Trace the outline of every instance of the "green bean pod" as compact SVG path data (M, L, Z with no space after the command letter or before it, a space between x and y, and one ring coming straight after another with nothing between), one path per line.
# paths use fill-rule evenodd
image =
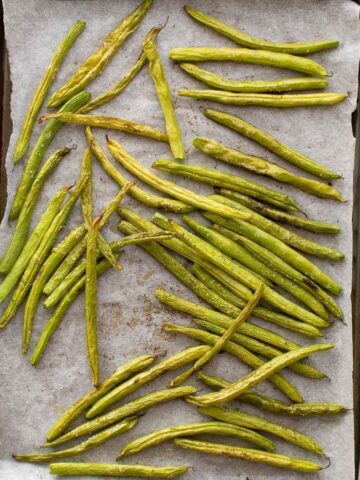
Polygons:
M174 158L178 160L183 160L185 157L185 152L180 127L177 120L171 92L169 85L167 81L163 65L161 61L159 53L156 46L156 34L161 30L158 28L153 28L154 36L145 38L143 45L144 52L148 61L149 72L155 87L163 114L169 140L170 148Z
M196 65L189 63L180 63L179 66L188 74L202 82L218 90L245 93L280 92L284 92L317 89L321 89L326 88L328 82L326 78L308 77L299 77L271 80L232 80L207 70L201 68Z
M188 466L157 466L135 465L121 465L98 463L85 463L79 462L77 463L56 463L50 464L50 473L55 475L88 476L124 477L149 478L175 478L187 472L189 468Z
M347 409L342 405L330 402L313 402L301 403L289 405L279 400L253 392L248 392L239 396L237 400L257 407L266 411L283 414L304 416L321 415L332 415L342 413ZM231 383L221 378L207 375L200 371L197 376L201 380L207 385L217 390L225 388L231 385Z
M217 192L221 195L231 200L236 201L246 207L272 220L275 220L281 223L285 223L314 233L330 234L334 235L341 231L340 225L327 223L320 221L298 216L279 210L253 199L246 195L226 189L220 188Z
M269 378L269 376L291 364L313 353L324 351L332 348L336 345L330 344L318 344L305 347L303 347L291 352L287 352L265 363L255 371L233 383L228 387L220 391L201 396L196 398L196 402L198 405L209 406L229 401L244 393L265 379Z
M285 159L292 164L316 176L329 180L341 178L341 176L292 148L284 144L264 131L236 116L214 109L204 109L203 112L205 116L237 132L254 141L281 157Z
M41 453L37 452L26 454L17 454L13 455L13 458L18 461L27 462L48 462L58 458L71 457L85 452L98 446L122 433L123 433L133 428L138 424L138 417L131 417L113 425L94 435L79 444L64 450L47 453Z
M323 450L317 442L311 438L295 430L285 427L284 426L250 414L229 408L221 407L200 407L199 411L204 414L213 418L247 428L268 432L288 442L320 455L324 454Z
M167 323L163 325L166 332L180 333L189 336L194 339L213 346L214 346L220 337L217 336L202 330L171 323ZM223 347L224 351L225 351L236 357L241 361L252 368L256 369L265 364L260 358L245 348L231 341L227 341ZM275 374L268 379L274 385L288 398L294 402L302 402L303 400L298 390L281 375ZM197 399L203 397L194 397L193 401L198 406Z
M23 122L21 131L15 147L14 156L14 162L15 164L21 160L26 154L28 150L31 136L37 115L50 88L56 76L57 72L65 58L69 50L84 29L87 24L83 21L78 21L70 28L65 37L59 45L47 69L43 75L34 93Z
M244 63L255 64L288 69L312 75L321 76L329 76L324 67L314 61L307 58L299 57L289 54L277 52L270 52L262 49L257 50L245 48L217 47L192 47L188 48L174 48L170 50L169 58L177 62L230 61Z
M232 218L247 218L250 216L241 214L233 209L218 205L216 201L210 200L206 197L179 186L169 181L156 176L144 168L142 166L137 160L129 155L118 142L107 138L107 145L114 158L125 168L140 179L155 189L170 195L184 202L197 208L218 213L218 214Z
M82 214L85 225L89 228L92 222L93 216L93 203L92 199L93 195L93 183L92 160L92 154L91 150L88 146L84 151L82 160L81 171L81 175L88 175L88 181L83 190L81 194L81 206Z
M242 167L258 174L268 176L280 182L288 184L306 192L310 193L319 197L327 198L343 202L344 200L341 194L333 187L325 183L298 176L279 166L262 158L244 153L242 151L227 147L218 142L205 138L198 137L192 140L192 144L201 151L214 158L230 164Z
M62 204L69 189L69 187L64 187L57 192L49 203L47 207L23 248L15 263L0 285L0 303L3 303L25 271L42 241L43 237L58 214L61 208Z
M34 180L40 164L44 156L47 149L51 143L59 129L62 127L63 123L53 118L44 128L38 138L37 142L33 148L21 178L14 198L12 203L11 210L9 214L9 220L13 220L18 217ZM90 93L84 91L79 93L63 105L59 111L62 112L73 112L88 102L91 97Z
M174 440L175 445L187 449L191 449L199 452L217 455L222 455L228 457L232 457L282 468L308 473L315 472L323 469L321 466L313 462L274 453L260 451L260 450L244 448L236 446L226 445L201 441L196 441L184 438Z
M241 440L244 440L254 444L259 448L263 450L270 451L274 451L274 446L272 442L263 436L244 428L221 422L199 422L197 423L192 423L176 425L157 430L139 438L132 440L123 447L117 457L117 460L136 454L145 449L179 437L187 436L206 435L232 436Z
M127 379L135 373L147 367L153 363L157 357L156 355L149 355L145 354L129 361L119 367L96 388L78 400L59 417L49 430L47 434L47 441L50 442L58 437L67 427L71 422L79 416L98 399L112 389L113 387ZM125 424L128 420L124 420Z
M46 161L36 177L31 187L23 205L10 243L0 262L0 273L8 273L16 261L25 245L31 222L33 212L40 196L43 185L59 164L62 158L71 151L67 148L60 148L53 153Z
M152 392L142 397L138 397L130 402L123 404L115 409L96 418L88 421L82 424L71 431L61 436L52 442L44 445L44 447L50 447L58 445L70 440L95 432L119 421L124 418L131 416L148 409L154 406L162 403L191 395L197 391L196 387L187 386L168 389Z
M240 31L233 27L218 19L192 7L185 5L184 9L193 19L232 40L236 43L245 47L256 49L261 49L276 52L288 53L297 55L308 54L317 52L332 48L336 48L340 43L336 40L323 40L307 42L293 42L277 43L252 36Z
M52 95L47 105L49 107L57 107L84 88L97 76L102 72L110 60L116 53L128 36L136 30L152 4L152 0L146 0L119 23L104 39L102 45L83 62L72 77L60 88Z

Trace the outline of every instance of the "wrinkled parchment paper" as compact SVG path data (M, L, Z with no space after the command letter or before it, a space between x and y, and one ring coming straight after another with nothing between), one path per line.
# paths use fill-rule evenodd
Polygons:
M224 170L239 173L292 194L311 217L341 224L342 232L335 237L317 236L318 240L347 253L344 262L316 262L344 286L340 302L345 314L346 326L338 322L327 332L327 340L336 343L336 349L313 357L312 363L330 375L331 381L307 381L286 370L285 376L295 382L307 401L325 400L340 402L352 409L352 351L350 298L352 270L352 199L354 144L351 127L351 113L355 109L359 44L358 7L351 1L288 0L214 1L198 0L192 4L250 33L277 41L336 37L342 42L340 48L312 56L335 74L329 80L329 90L350 92L348 100L335 107L301 108L287 110L253 107L219 107L237 114L343 175L337 185L347 200L346 205L323 200L222 164L217 166ZM0 337L1 348L0 429L0 478L8 480L50 479L47 466L14 463L10 453L35 450L44 440L48 428L65 408L91 388L84 341L84 307L82 294L72 306L52 340L38 368L33 368L21 353L22 309ZM87 27L70 52L57 77L53 90L64 83L88 54L97 48L106 33L137 5L139 1L97 0L4 0L6 37L10 58L12 89L12 116L14 131L7 157L8 199L13 199L24 163L12 167L13 148L24 115L32 94L58 43L75 20L86 19ZM144 252L136 247L130 247L122 257L123 273L110 271L99 280L99 334L102 379L127 359L146 352L176 352L195 343L189 339L164 333L161 327L166 320L190 324L190 318L161 306L154 297L154 288L161 287L194 300L194 296ZM130 67L139 53L143 37L152 26L169 22L159 37L159 48L173 92L182 87L206 88L183 72L166 58L171 47L204 45L233 46L232 42L195 23L182 11L183 1L164 2L156 0L137 32L129 38L101 76L88 87L94 97L114 84ZM187 479L250 480L300 480L306 475L240 461L191 453L168 443L129 458L126 462L158 465L187 464L195 467L183 477ZM353 412L334 418L289 418L264 413L243 405L244 410L262 415L311 435L320 443L331 458L331 467L310 477L321 480L354 479ZM203 117L199 107L217 105L210 102L199 102L175 96L176 109L184 136L189 162L216 166L216 162L191 148L191 139L197 135L210 137L277 162L298 173L302 173L253 143ZM195 409L181 401L155 407L142 419L134 430L75 460L113 462L121 446L131 439L161 427L201 419ZM163 128L163 119L152 82L145 67L124 93L97 112L138 120ZM82 127L63 126L48 151L48 155L60 146L77 146L48 181L34 215L34 225L55 190L66 184L71 184L78 178L82 152L85 144ZM109 131L110 136L121 141L129 152L149 167L154 159L171 155L168 147L155 141ZM273 78L289 76L296 73L255 66L213 63L210 68L234 78ZM99 213L117 191L117 187L94 160L95 212ZM205 370L234 380L248 371L240 362L224 353ZM274 438L279 452L318 461L324 465L328 462ZM32 349L49 314L40 304L37 315L31 345ZM10 205L9 201L1 229L1 252L5 250L14 229L6 220ZM164 387L172 376L168 375L147 386L131 397ZM81 221L80 209L78 204L60 238ZM212 189L173 176L174 181L205 193ZM152 211L127 198L125 203L150 217ZM116 223L115 215L105 233L109 239L117 238ZM265 382L257 390L277 396L277 392ZM310 341L284 330L285 335L305 345ZM95 135L104 146L104 130L98 130ZM33 146L42 127L37 124L32 139ZM266 325L256 318L253 323Z

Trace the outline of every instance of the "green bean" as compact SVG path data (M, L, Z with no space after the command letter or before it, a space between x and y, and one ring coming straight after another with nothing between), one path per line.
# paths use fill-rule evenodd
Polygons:
M96 250L98 229L100 219L98 216L89 227L87 236L86 255L86 267L85 290L85 313L86 335L86 342L88 359L93 381L93 385L97 387L99 383L99 358L97 332L97 248Z
M202 267L198 264L193 264L192 271L198 279L212 291L225 300L235 306L242 308L246 305L244 298L247 299L251 296L251 290L247 289L246 294L239 298L237 289L240 285L242 295L242 285L216 267L210 265ZM272 321L277 324L307 336L316 337L323 337L322 333L317 327L295 320L291 317L269 310L260 306L254 309L253 314L259 318ZM232 284L233 290L230 289L227 283L228 281ZM226 283L221 283L216 279L218 278ZM206 270L207 266L210 269Z
M219 352L223 349L225 344L231 339L233 335L242 323L244 323L251 314L256 305L259 303L263 291L263 287L261 284L250 300L228 329L223 331L222 336L217 339L210 350L202 357L196 361L192 367L186 371L180 374L172 380L170 385L171 387L176 386L185 381L195 372L199 370L207 363L213 359L216 355Z
M149 477L174 478L186 473L189 468L188 466L160 466L130 465L118 465L95 463L58 463L50 464L50 473L56 475L71 475L90 476L123 477Z
M236 116L214 109L205 109L203 112L205 116L245 136L258 143L279 156L296 166L316 176L329 180L341 178L341 176L299 152L281 142L264 131Z
M122 271L123 267L117 260L114 255L112 251L111 245L106 241L102 235L98 232L97 239L97 247L98 249L104 257L108 260L112 267L113 268L117 271Z
M180 333L189 336L194 339L213 346L217 343L219 337L203 330L193 328L171 323L164 323L164 330L167 332ZM254 369L256 369L265 364L260 358L245 348L231 341L227 341L223 347L225 351L236 357L241 361ZM302 402L303 400L296 387L289 383L282 375L275 374L268 379L274 385L286 396L291 400L295 402ZM197 398L203 398L201 397L194 397L194 402L197 406Z
M186 349L164 360L150 369L140 373L112 390L107 394L102 397L96 402L91 407L86 414L86 418L91 419L96 416L108 407L115 402L136 391L145 384L157 378L165 372L176 370L189 363L199 358L210 349L206 346L194 346Z
M32 325L43 288L48 278L65 256L84 236L86 232L86 228L85 225L81 225L71 231L67 237L57 245L41 267L31 287L25 306L24 312L23 331L22 352L23 354L27 353L30 341Z
M187 213L193 211L194 208L182 202L169 198L158 197L141 189L135 185L129 192L131 196L140 202L151 207L178 213ZM114 181L121 187L122 187L128 182L117 169L113 166L96 140L91 131L90 127L85 127L85 134L94 154L103 168Z
M21 160L26 154L28 150L31 136L37 115L50 88L56 76L57 72L65 58L69 50L84 29L87 24L83 21L77 21L69 30L55 52L47 69L44 73L34 93L23 122L22 128L15 147L14 156L14 162L15 164Z
M16 261L25 245L31 222L33 212L39 199L42 187L46 181L59 164L63 156L70 152L70 149L66 148L61 148L54 152L43 165L30 189L22 208L15 228L14 233L9 245L0 262L0 273L8 273Z
M32 185L41 162L47 149L58 131L63 125L59 120L52 119L44 128L38 138L34 147L33 148L21 178L14 198L12 204L9 216L9 220L13 220L18 217ZM87 102L91 97L90 93L84 91L79 93L63 105L59 111L62 112L71 112L75 111Z
M343 101L347 98L347 94L332 92L317 93L295 94L279 94L257 93L236 93L219 90L183 89L178 89L178 95L197 99L198 100L211 100L222 104L244 106L258 106L284 108L311 106L332 105L337 104Z
M150 138L163 142L168 142L168 138L166 134L160 130L152 127L148 125L121 118L105 116L101 116L67 113L54 113L52 114L45 114L41 116L39 122L41 123L46 120L55 119L61 122L83 125L92 127L110 129L118 131L125 132Z
M129 361L119 367L95 389L94 389L78 400L61 415L51 427L47 434L47 439L49 442L57 438L67 427L71 422L79 416L98 399L109 391L115 386L127 379L135 373L147 367L153 363L157 357L156 355L150 355L144 354ZM124 421L126 424L127 420Z
M239 333L234 333L231 338L233 342L238 344L259 355L271 359L282 354L283 352L258 340ZM298 374L309 378L320 379L326 378L325 374L317 369L307 364L300 362L296 362L296 363L289 365L288 368ZM226 331L226 329L213 323L194 318L193 321L200 326L208 331L217 335L223 335Z
M143 43L144 52L148 61L149 72L154 84L163 114L169 140L170 148L174 158L178 160L183 160L185 157L185 152L180 127L177 120L171 92L156 44L156 35L151 38L146 38ZM160 29L154 27L153 31L157 33Z
M329 76L324 67L310 59L299 57L285 53L271 52L264 50L256 50L245 48L217 47L192 47L188 48L172 48L169 55L171 59L177 62L229 61L262 65L288 69L312 75L321 76Z
M222 455L228 457L234 457L249 461L270 465L281 468L309 473L322 470L321 466L310 461L286 456L279 454L267 452L263 452L259 450L244 448L236 446L226 445L201 441L196 441L184 438L174 440L175 445L188 449L199 451L205 453L216 455Z
M204 183L208 183L214 186L230 188L248 195L255 198L266 200L266 201L282 208L297 210L298 208L294 200L289 196L280 192L271 189L250 180L211 168L195 165L182 164L164 159L158 159L151 166L158 170L170 173Z
M237 397L273 374L298 360L308 356L313 353L324 351L332 348L336 345L330 344L319 344L303 347L291 352L287 352L265 363L255 371L248 375L240 379L221 391L212 393L198 397L196 399L197 404L205 406L218 404L219 403L224 403Z
M210 322L225 328L227 328L233 323L233 318L189 301L160 289L156 289L155 294L156 298L162 303L173 308L193 316L204 319ZM272 332L252 324L246 322L241 325L238 331L247 335L284 350L295 350L299 348L299 345L283 337Z
M152 392L142 397L138 397L130 402L123 404L115 409L96 418L88 421L84 423L50 443L43 445L46 447L50 447L61 444L65 442L97 431L103 428L113 424L124 418L128 417L164 402L188 396L196 392L196 388L189 386L184 386L171 389L168 389ZM199 350L199 346L195 348Z
M225 91L249 93L274 92L284 92L300 90L321 89L326 88L328 82L326 78L306 77L299 77L271 80L264 81L260 80L232 80L207 70L201 68L196 65L189 63L180 63L179 66L190 75L202 82L216 89Z
M114 158L125 168L138 178L157 190L170 195L188 204L200 209L219 213L219 214L233 218L239 218L239 213L233 209L218 205L216 202L185 188L179 186L167 180L161 178L153 174L144 168L142 166L137 160L129 155L118 142L107 138L107 145ZM240 213L240 218L245 218L244 215Z
M41 241L28 264L22 276L18 286L8 304L0 319L0 326L5 326L13 317L20 306L26 294L29 290L38 272L52 247L56 237L66 221L77 201L88 179L88 176L82 176L75 186L68 199L45 232Z
M340 43L336 40L325 40L306 42L294 42L276 43L249 35L240 31L216 18L191 7L186 5L184 8L185 12L200 23L212 29L237 43L237 44L254 49L260 49L278 52L289 53L299 55L312 53L332 48L336 48Z
M282 273L287 277L301 285L310 292L314 294L335 316L341 319L343 316L342 312L335 300L310 279L292 267L276 255L260 245L245 237L236 234L236 241L240 243L250 250L252 253L260 258L271 267ZM214 225L214 228L219 231L223 231L226 234L230 235L229 231L220 226Z
M27 454L19 454L13 455L13 458L18 461L31 462L48 462L60 458L75 456L96 447L110 439L135 427L138 422L138 417L132 417L124 420L107 428L84 441L79 444L64 450L47 453L40 453L36 452Z
M277 220L279 222L288 224L298 228L310 231L314 233L333 234L339 233L342 229L336 224L332 224L293 215L266 205L243 194L226 189L221 188L217 191L221 195L239 203L260 214L273 220Z
M253 392L248 392L237 398L241 402L249 404L270 412L292 415L308 416L315 415L331 415L341 413L345 411L345 407L342 405L330 402L315 402L301 403L289 405L277 399L272 398ZM231 383L221 378L207 375L200 371L197 376L201 380L207 385L217 390L225 388L231 385Z
M295 250L279 239L254 225L243 222L241 225L239 221L232 221L229 219L225 223L220 216L206 213L205 218L235 233L245 236L276 254L296 269L326 289L335 294L339 294L343 288L317 266Z
M198 137L192 140L192 144L201 151L214 158L230 164L242 167L258 174L268 176L280 182L289 184L299 189L317 196L331 199L343 202L344 200L340 192L328 184L296 175L277 165L262 158L243 153L242 151L227 147L218 142L205 138Z
M323 450L317 442L311 438L295 430L285 427L281 425L247 413L232 409L223 407L200 407L199 411L204 414L213 418L247 428L264 431L283 439L288 442L301 447L305 449L316 453L320 455L324 454Z
M275 450L272 442L263 436L244 428L221 422L199 422L197 423L192 423L176 425L153 431L149 434L131 441L122 448L117 458L119 460L125 457L136 454L145 449L179 437L188 436L192 436L208 434L223 436L230 436L253 443L262 450L271 451Z
M88 146L84 151L82 160L81 171L81 175L87 175L89 179L83 190L81 194L81 206L82 214L85 225L89 228L92 222L93 216L93 203L92 199L93 195L92 188L93 181L92 156L91 150Z
M64 187L57 192L49 203L38 223L35 227L13 266L0 285L0 303L3 303L25 271L42 241L44 235L47 231L59 212L66 195L69 189L68 187Z
M321 303L311 294L305 289L301 287L260 261L247 250L231 239L214 230L209 228L189 217L183 215L183 221L194 231L218 249L249 268L269 279L291 294L296 298L305 304L315 312L315 317L312 313L305 311L299 311L298 315L292 310L293 316L310 324L319 327L323 327L328 326L328 316L327 312Z
M92 80L102 72L108 63L118 50L129 35L135 31L152 4L152 0L146 0L119 23L104 39L102 45L83 62L72 77L60 88L52 95L47 105L49 107L56 107L60 105L75 94L86 87Z

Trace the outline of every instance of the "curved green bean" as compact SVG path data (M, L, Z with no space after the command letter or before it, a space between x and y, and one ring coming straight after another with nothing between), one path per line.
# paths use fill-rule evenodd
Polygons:
M327 350L335 347L335 344L319 344L303 347L291 352L287 352L265 363L255 371L233 383L228 387L220 391L197 397L195 401L199 405L208 406L226 402L231 400L244 393L265 379L269 378L269 376L291 364L311 354Z
M89 407L98 399L112 389L113 387L127 379L135 373L147 367L153 363L157 357L156 355L149 355L145 354L129 361L119 367L96 388L78 400L61 415L51 427L47 434L47 441L51 441L57 438L67 427L70 423ZM125 424L128 420L124 420Z
M161 61L159 53L156 46L156 35L160 30L158 27L153 29L155 35L146 38L143 43L143 49L148 61L149 72L154 84L162 111L169 140L170 148L174 158L178 160L183 160L185 157L185 152L180 127L177 120L171 92L166 76L163 65Z
M292 164L316 176L329 180L341 178L341 176L292 148L284 144L264 131L236 116L214 109L204 109L203 112L205 116L233 130L258 143L279 156L285 159Z
M188 48L174 48L170 50L169 58L177 62L181 62L228 61L255 64L288 69L312 75L321 76L329 76L324 67L312 60L285 53L271 52L264 50L257 50L245 48L221 47L190 47Z
M118 50L129 35L135 31L152 4L152 0L145 0L142 4L135 9L116 26L104 39L102 45L83 62L72 77L60 88L52 95L47 104L48 107L57 107L84 88L97 76L102 72L108 63Z
M95 432L103 428L113 424L124 418L128 417L164 402L173 400L191 395L197 391L196 387L187 386L168 389L152 392L142 397L138 397L130 402L123 404L115 409L96 418L88 421L82 424L71 431L61 436L52 442L45 444L44 447L51 447L82 436Z
M137 417L131 417L113 425L94 435L79 444L64 450L47 453L41 453L37 452L26 454L17 454L13 455L13 458L18 461L29 462L48 462L55 459L74 456L85 452L100 445L114 437L131 429L137 425L138 421Z
M226 445L201 441L196 441L184 438L174 440L175 445L179 446L186 449L190 449L214 455L223 455L227 457L233 457L258 463L266 464L281 468L309 473L322 470L321 466L313 462L274 453L260 451L260 450L244 448L236 446Z
M174 478L186 473L189 468L188 466L160 466L132 465L119 465L95 463L83 463L58 463L50 464L50 473L56 475L71 475L90 476L123 477L150 478L148 477L165 478Z
M40 196L43 185L58 165L63 157L70 152L70 148L60 148L53 153L46 161L36 177L29 191L22 208L10 243L0 262L0 273L8 273L16 261L25 245L31 222L33 212Z
M186 349L164 360L150 369L140 373L112 390L93 404L86 414L86 418L92 419L115 402L136 391L145 384L157 378L161 375L166 372L175 370L191 362L196 360L209 350L209 347L205 346L194 346Z
M294 226L298 228L310 231L314 233L333 234L338 234L341 230L340 225L327 223L320 221L294 215L274 208L258 201L246 195L223 188L219 188L217 192L221 195L239 203L248 208L259 213L261 215L276 221Z
M44 156L46 151L56 134L63 124L59 121L53 118L44 128L38 138L35 145L32 150L21 178L14 198L12 204L9 216L9 220L13 220L18 217L34 180L40 164ZM60 112L73 112L88 102L91 97L89 92L84 91L79 93L63 105L59 111Z
M33 128L36 121L36 117L51 86L54 80L58 70L65 58L69 50L84 29L87 24L83 21L77 21L70 29L56 50L47 69L43 75L34 93L30 104L24 119L21 131L16 144L14 154L14 162L15 164L21 160L27 153Z
M328 82L326 78L306 77L299 77L271 80L232 80L207 70L201 68L196 65L189 63L180 63L179 66L187 73L202 82L216 89L225 91L249 93L274 92L283 92L326 88Z
M3 303L25 271L42 241L43 237L58 214L61 208L62 204L69 189L69 187L64 187L57 192L49 203L46 209L29 237L15 263L0 285L0 303Z
M171 323L164 323L164 330L167 332L180 333L189 336L194 339L213 346L217 343L219 337L206 331ZM245 348L231 341L227 341L223 347L224 351L228 352L253 369L257 369L266 363L260 359L260 358ZM298 390L281 375L275 374L268 379L274 385L286 396L291 400L295 402L302 402L303 400ZM194 397L194 402L197 406L197 398L203 398L201 397Z
M270 433L283 439L288 442L301 447L305 449L316 453L320 455L324 454L323 450L317 442L311 438L295 430L285 427L284 426L250 414L229 408L223 407L199 407L200 412L215 419L247 428L264 431Z
M157 190L161 191L197 208L218 213L218 214L232 218L248 218L248 215L240 214L239 216L239 211L220 205L216 202L185 188L179 186L165 179L158 177L147 170L134 158L129 155L118 142L107 138L107 145L114 158L125 168L138 178Z
M206 435L210 434L224 436L230 436L253 443L259 448L263 450L270 451L274 451L274 443L261 435L244 428L221 422L214 422L203 422L175 425L154 431L142 437L136 438L125 445L121 450L116 460L119 460L125 457L133 455L145 449L179 437L187 436Z
M254 49L260 49L278 52L289 53L297 55L312 53L332 48L336 48L339 44L338 40L325 40L306 42L293 42L277 43L252 36L240 31L216 18L191 7L186 5L184 8L185 12L200 23L212 29L237 43L237 44Z
M282 183L288 184L306 192L310 193L319 197L327 198L343 202L344 200L340 192L328 184L296 175L281 167L273 163L256 156L246 154L239 150L227 147L218 142L205 138L198 137L192 140L192 144L201 151L214 158L230 164L242 167L258 174L268 176Z

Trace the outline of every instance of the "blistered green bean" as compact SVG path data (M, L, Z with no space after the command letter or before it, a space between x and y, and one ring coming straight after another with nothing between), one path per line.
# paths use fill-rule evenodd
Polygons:
M135 465L121 465L98 463L83 463L58 463L50 464L50 473L55 475L88 476L125 477L147 478L151 477L160 478L174 478L186 473L189 468L188 466L157 466Z

